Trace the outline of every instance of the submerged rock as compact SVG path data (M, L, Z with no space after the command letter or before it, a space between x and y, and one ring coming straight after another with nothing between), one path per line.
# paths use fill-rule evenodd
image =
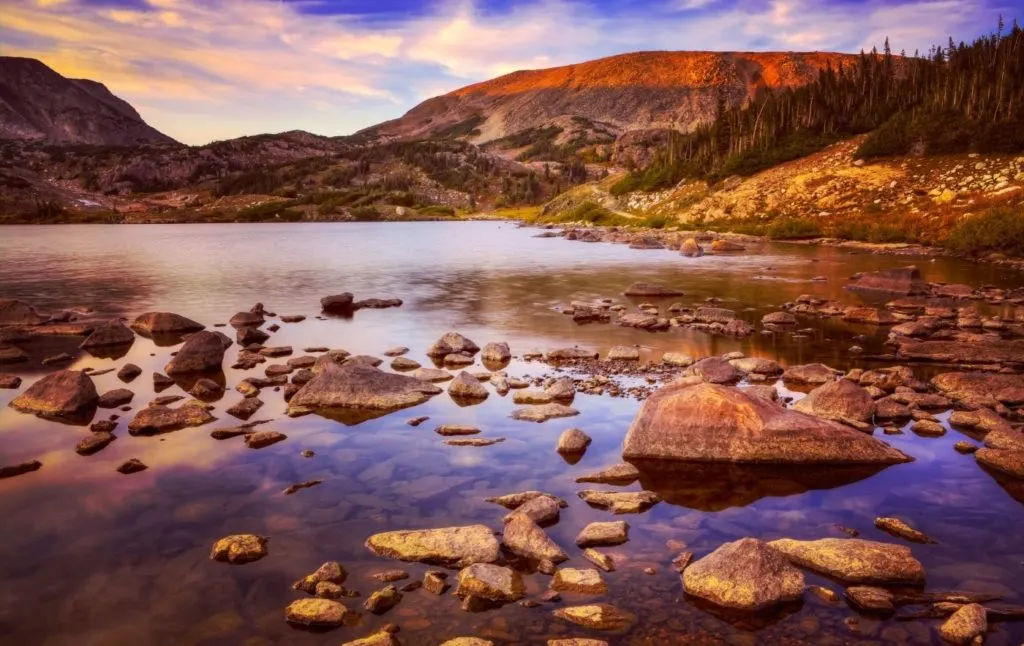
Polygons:
M585 490L578 493L579 497L591 506L610 511L615 514L642 513L662 500L658 495L650 491L630 492L611 492L591 490Z
M366 547L379 556L406 561L416 561L453 567L464 567L477 563L492 563L500 559L500 545L490 529L482 525L420 530L393 531L372 535L366 542Z
M637 619L636 615L621 610L609 604L593 604L591 605L577 606L558 609L552 613L555 617L586 628L603 631L625 631L635 623Z
M683 571L683 584L687 593L704 599L723 607L747 611L758 611L801 598L804 588L804 576L782 555L761 541L753 538L744 538L721 546L713 552L690 565Z
M904 521L898 518L892 517L879 517L875 519L875 526L884 531L895 536L900 537L912 542L921 543L934 543L936 542L923 533L913 528Z
M860 273L847 287L851 289L878 292L907 296L924 295L929 293L929 286L923 279L918 269L912 265L907 267Z
M211 550L210 559L235 564L242 564L258 560L267 555L268 551L268 539L263 536L251 534L240 534L227 536L215 542Z
M78 442L76 446L76 452L81 455L91 455L101 450L114 441L116 438L111 432L95 432Z
M99 396L91 378L83 372L68 370L59 370L38 380L16 398L10 402L9 406L20 412L32 414L45 418L72 418L91 414L98 405Z
M791 539L781 539L770 542L769 546L781 552L794 564L848 583L856 583L874 585L923 585L925 581L925 572L921 563L914 558L910 549L904 546L859 539L824 538L810 541L803 541Z
M643 459L713 462L744 462L766 464L892 464L911 461L905 454L867 435L839 424L787 409L734 388L709 384L690 386L679 384L667 386L657 391L646 400L628 432L623 445L623 456L626 460Z
M130 326L135 331L146 336L166 334L181 334L203 330L205 326L192 320L173 313L159 312L150 312L138 316Z
M685 294L682 291L672 288L652 283L636 282L631 285L624 293L625 296L634 297L666 297L681 296Z
M256 449L260 449L287 439L285 434L275 431L256 431L245 435L245 443L249 448Z
M339 408L390 411L420 404L442 391L438 387L415 378L384 372L369 366L354 364L341 366L331 363L324 367L323 371L306 384L294 395L289 403L290 412L300 409L314 410Z

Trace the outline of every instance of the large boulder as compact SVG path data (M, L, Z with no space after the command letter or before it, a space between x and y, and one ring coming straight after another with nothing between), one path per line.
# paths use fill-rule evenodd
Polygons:
M32 306L20 301L13 299L0 299L0 327L6 326L37 325L44 323L48 320L47 317L38 314Z
M168 375L197 373L221 370L225 351L233 343L228 337L220 332L200 331L188 337L183 345L165 367L165 371Z
M791 539L772 540L768 545L782 553L794 564L850 584L885 585L924 585L926 571L907 546L850 538L825 538L817 540L806 541Z
M321 298L321 303L322 311L333 314L351 314L354 310L354 297L352 293L345 292L340 294L328 296Z
M782 555L761 541L753 538L744 538L721 546L713 552L687 567L683 574L683 583L687 594L699 597L723 607L747 611L760 611L783 603L795 601L801 598L804 590L804 576Z
M332 362L323 365L322 371L300 389L289 402L290 411L333 409L350 409L378 411L392 411L422 403L441 392L440 388L430 383L412 377L384 372L374 367L356 363L340 366Z
M107 324L96 328L85 340L80 347L87 350L93 348L98 348L116 346L127 346L132 344L135 339L135 334L119 320L112 320Z
M960 606L942 625L939 631L943 641L959 646L965 646L972 643L988 631L987 612L986 608L976 603Z
M203 330L205 326L185 317L173 313L161 312L151 312L139 315L129 327L144 336L181 334Z
M71 418L90 415L98 405L99 395L91 378L82 371L60 370L38 380L9 404L13 408L21 412L33 414L45 418Z
M443 357L450 354L468 353L473 354L477 353L480 349L474 342L461 334L456 332L449 332L444 335L427 350L426 355L432 357Z
M841 379L818 386L795 405L792 409L818 417L838 421L852 420L857 422L866 423L871 421L874 413L875 403L868 391L848 379Z
M366 547L379 556L406 561L415 561L452 567L466 567L475 563L493 563L500 559L500 546L492 531L488 527L480 525L458 527L420 530L392 531L373 535L366 542Z
M845 426L788 409L735 388L709 384L691 385L676 383L658 390L646 400L628 432L623 444L623 457L628 460L638 459L773 464L892 464L910 461L908 456L882 442Z
M568 560L568 555L547 534L544 530L540 527L525 513L511 513L504 528L502 542L509 551L521 557L538 561L548 561L552 563L558 563ZM555 508L557 514L557 502ZM535 500L544 500L540 498Z
M912 266L897 268L863 273L859 275L848 285L848 289L861 290L906 296L923 295L929 293L929 286L923 279L918 269Z

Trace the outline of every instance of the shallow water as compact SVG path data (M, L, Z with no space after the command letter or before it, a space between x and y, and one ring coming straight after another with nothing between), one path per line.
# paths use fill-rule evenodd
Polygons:
M381 586L369 574L399 566L417 580L428 567L375 558L362 543L379 531L482 523L499 530L504 511L483 498L534 488L562 496L571 503L548 533L570 553L569 567L589 567L572 541L586 523L613 518L578 501L573 478L619 461L619 444L640 403L630 399L577 395L578 417L535 424L510 420L511 398L492 394L483 404L460 408L444 393L428 403L351 427L315 416L287 419L280 396L265 390L259 418L289 439L256 452L237 439L214 441L208 431L238 423L223 411L241 398L230 388L254 372L226 370L227 393L217 405L218 423L155 437L131 437L123 427L134 412L123 412L117 441L93 457L78 456L73 446L90 431L21 415L5 406L19 391L0 391L0 465L39 458L41 471L0 482L0 642L15 644L335 644L363 636L388 621L400 625L405 644L434 644L459 635L478 635L503 643L538 643L555 636L591 636L617 643L938 643L937 620L902 622L861 617L857 634L842 623L856 612L812 598L778 616L738 622L684 598L670 561L680 540L699 556L743 536L813 538L834 534L834 523L859 529L863 537L900 543L872 526L876 515L903 516L939 543L911 547L928 572L928 590L961 589L1004 594L1006 602L1024 604L1023 492L1005 488L951 446L964 436L955 430L938 439L903 434L883 438L917 459L846 484L784 482L720 474L710 481L685 478L644 483L668 498L645 514L629 516L630 542L604 551L620 557L603 598L566 595L563 604L605 600L639 615L630 633L605 637L552 619L550 606L528 609L513 604L483 613L464 613L456 598L413 591L381 618L363 612L360 625L318 635L293 629L283 621L283 608L296 597L289 584L327 560L340 560L363 597ZM791 365L819 360L837 368L873 365L847 351L855 342L874 354L885 339L869 327L807 319L808 339L756 336L741 341L687 330L651 333L608 325L578 325L555 309L577 299L610 298L633 305L620 294L635 280L680 287L687 307L714 295L750 322L805 293L857 303L860 297L841 288L850 274L912 262L815 246L767 245L740 255L686 259L673 252L534 238L535 231L505 223L0 227L0 297L21 298L46 311L81 305L128 317L150 310L173 311L212 326L260 301L277 314L305 314L307 321L282 326L267 345L324 346L378 356L396 344L412 348L408 356L430 366L423 352L442 333L455 328L479 343L509 341L514 354L577 344L603 352L613 345L640 344L644 361L671 350L701 357L738 350ZM106 360L79 353L72 367L116 368L131 360L145 370L131 385L136 409L153 400L150 373L162 370L173 350L139 337L127 356ZM957 261L916 259L927 280L1019 286L1020 276ZM248 532L270 536L270 556L252 564L231 566L207 560L211 544L223 535ZM321 296L341 292L406 301L400 309L358 311L351 319L316 320ZM507 442L484 448L446 446L432 430L441 423L472 423ZM573 425L595 439L581 462L570 466L552 450L559 434ZM46 371L37 360L76 347L81 339L58 338L24 346L34 363L16 369L28 382ZM1017 644L1024 636L1024 624L997 623L986 644ZM539 376L550 367L515 360L509 374ZM133 456L151 468L126 477L113 470ZM284 486L315 478L325 484L285 497ZM100 392L124 385L111 373L94 378ZM529 574L527 592L542 593L548 577ZM420 414L432 419L415 429L404 421ZM808 574L808 583L839 585Z

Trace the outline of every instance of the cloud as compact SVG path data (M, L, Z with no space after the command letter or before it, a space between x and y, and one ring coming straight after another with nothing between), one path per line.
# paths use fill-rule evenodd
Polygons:
M137 106L150 124L190 144L251 133L301 128L325 134L343 134L397 116L425 97L515 70L566 64L629 51L660 49L739 50L814 50L857 51L879 45L889 36L894 49L923 50L951 35L966 40L994 26L998 0L741 0L629 0L611 5L590 0L534 0L490 6L487 0L438 0L409 12L355 12L358 2L344 2L345 12L330 13L330 0L283 2L268 0L134 0L130 3L89 0L4 0L0 45L5 54L37 57L64 75L96 79Z

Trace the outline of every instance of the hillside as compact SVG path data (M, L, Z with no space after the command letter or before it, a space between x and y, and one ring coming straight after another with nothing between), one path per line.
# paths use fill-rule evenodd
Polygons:
M113 94L101 83L89 80L65 78L38 60L13 57L0 57L0 139L28 140L62 144L87 144L129 146L152 144L176 144L174 140L147 125L133 107Z
M460 137L480 145L524 132L554 127L562 128L562 140L587 138L606 143L629 131L660 129L688 131L714 117L720 99L728 106L742 106L764 88L794 87L810 82L828 65L836 66L854 60L850 55L823 53L639 52L550 69L521 71L470 86L425 101L400 118L368 129L364 135L404 139L440 137Z

